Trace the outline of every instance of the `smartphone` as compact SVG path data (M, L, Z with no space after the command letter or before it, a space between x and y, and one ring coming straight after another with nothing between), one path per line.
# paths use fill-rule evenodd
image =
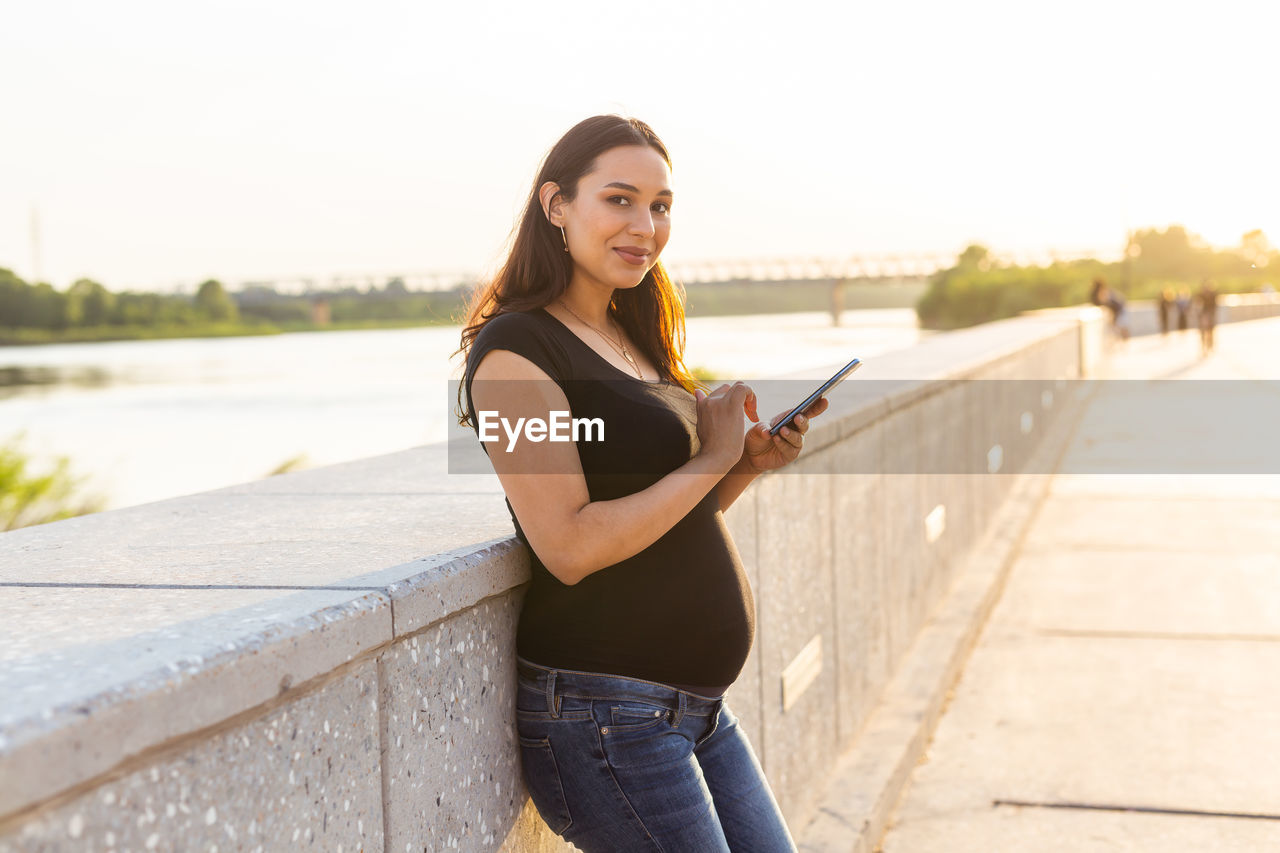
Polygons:
M854 358L823 384L807 398L793 409L780 421L770 429L770 436L777 435L783 426L790 426L794 429L793 419L795 415L801 413L841 382L848 375L862 365L861 359Z

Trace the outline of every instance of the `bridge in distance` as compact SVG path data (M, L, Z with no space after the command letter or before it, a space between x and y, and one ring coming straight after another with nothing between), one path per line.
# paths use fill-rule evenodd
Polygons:
M956 260L955 252L869 254L865 255L722 259L666 262L666 268L672 278L686 284L707 284L737 282L782 283L801 281L826 281L836 285L855 282L893 284L923 281L936 272L953 266ZM456 270L390 271L372 273L342 274L326 277L310 275L243 281L238 289L269 288L279 293L303 294L356 288L361 289L380 288L397 279L409 291L439 291L472 286L480 277L477 271ZM1000 264L1038 265L1089 258L1104 259L1116 253L1112 251L1051 251L991 254L993 261Z

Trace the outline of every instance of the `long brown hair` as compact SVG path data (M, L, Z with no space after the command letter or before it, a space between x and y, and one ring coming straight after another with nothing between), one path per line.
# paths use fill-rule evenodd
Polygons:
M561 233L545 218L538 191L546 181L556 182L565 201L575 199L580 179L592 171L599 155L618 146L649 146L658 152L670 168L669 152L653 130L641 120L613 115L600 115L585 119L570 129L547 153L537 173L527 203L514 230L514 239L505 262L491 280L477 287L467 305L461 347L453 353L468 352L475 338L487 323L502 313L532 311L550 304L567 291L573 273L573 260L563 249ZM659 375L691 392L697 387L707 389L685 366L684 289L670 279L659 260L634 289L616 289L608 310L630 338L657 367ZM471 425L463 400L466 378L459 386L459 424Z

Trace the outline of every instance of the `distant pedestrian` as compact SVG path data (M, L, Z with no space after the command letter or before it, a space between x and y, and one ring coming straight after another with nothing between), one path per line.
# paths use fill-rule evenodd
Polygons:
M1175 306L1177 314L1177 327L1180 332L1185 332L1188 327L1188 318L1191 306L1191 294L1188 288L1183 287L1179 291L1175 302Z
M1113 323L1122 340L1127 341L1130 336L1130 316L1124 299L1117 291L1110 291L1108 304L1113 312Z
M1123 341L1129 337L1129 320L1124 299L1120 294L1109 287L1103 278L1099 277L1094 279L1090 299L1093 304L1107 307L1112 315L1112 326Z
M1090 298L1091 303L1097 306L1105 306L1108 294L1108 288L1103 279L1099 277L1093 280Z
M1166 287L1161 291L1158 301L1158 307L1161 335L1166 336L1169 330L1172 311L1175 299L1175 293L1172 288Z
M1206 355L1213 350L1214 343L1214 332L1217 316L1217 292L1212 280L1205 279L1197 298L1199 326L1201 337L1201 354Z

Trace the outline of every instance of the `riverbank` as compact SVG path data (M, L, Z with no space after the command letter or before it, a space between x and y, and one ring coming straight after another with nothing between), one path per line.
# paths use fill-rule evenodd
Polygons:
M50 344L91 343L112 341L261 336L303 332L397 329L454 325L449 319L429 320L416 318L411 320L372 320L337 322L322 326L306 323L214 323L195 326L112 326L76 327L59 332L45 329L0 327L0 346L21 346Z

